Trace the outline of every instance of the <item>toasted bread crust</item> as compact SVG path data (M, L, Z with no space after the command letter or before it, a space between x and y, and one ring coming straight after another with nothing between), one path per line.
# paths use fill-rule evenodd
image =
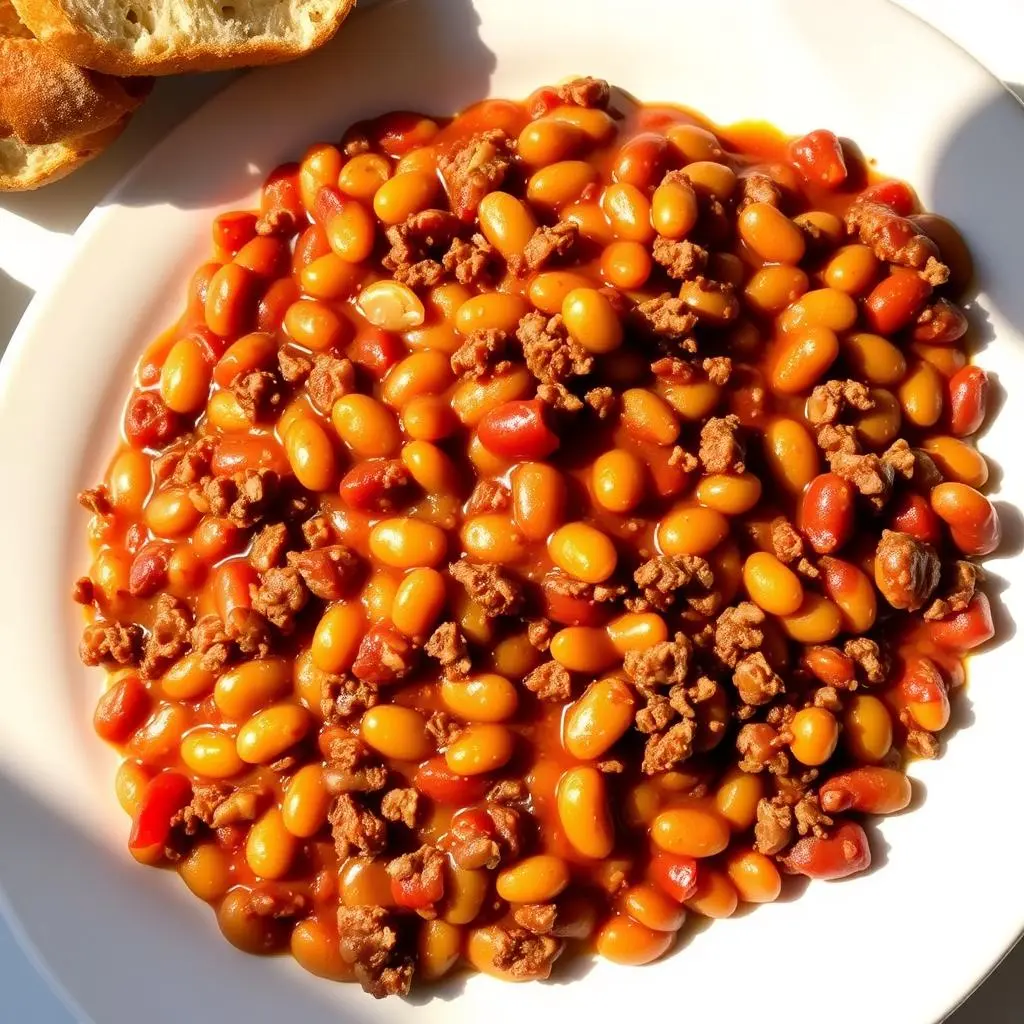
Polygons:
M13 138L0 139L0 192L32 190L61 179L100 153L122 132L131 116L126 114L118 121L99 131L68 141L39 146L27 145Z
M79 68L50 51L36 39L0 38L0 136L15 135L21 142L31 145L51 144L101 131L138 107L150 89L150 79L125 81Z
M179 73L223 70L286 62L320 47L332 38L355 4L357 0L337 0L333 16L322 21L312 39L303 45L267 35L252 38L231 46L213 44L161 49L157 42L144 49L116 44L93 34L72 20L59 0L12 0L22 20L39 40L74 64L115 76L166 75Z

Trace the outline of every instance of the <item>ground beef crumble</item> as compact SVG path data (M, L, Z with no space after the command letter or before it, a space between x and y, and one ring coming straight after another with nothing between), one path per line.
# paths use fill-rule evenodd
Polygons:
M756 651L742 657L737 663L733 673L733 682L742 701L749 706L759 706L769 702L785 690L783 681L768 663L763 653Z
M903 610L916 611L924 605L938 586L941 568L941 562L932 547L917 540L909 534L884 529L876 550L875 563L875 582L882 595L892 607Z
M98 622L85 627L79 647L79 654L83 663L88 666L95 666L105 662L120 665L137 665L141 659L145 633L142 627L136 624L116 622L108 623Z
M739 418L735 415L731 414L724 417L710 417L701 429L698 457L707 473L730 473L741 474L745 472L744 449L738 436L739 428Z
M690 241L677 241L659 236L654 241L652 253L654 261L664 268L669 277L679 281L690 280L702 274L707 264L708 254L706 249Z
M343 597L361 572L360 561L352 550L341 544L329 544L306 551L288 551L286 557L288 566L298 572L305 586L314 597L329 601L337 600Z
M583 107L603 109L607 107L610 99L610 87L607 81L589 76L574 79L559 86L557 90L557 95L563 102Z
M408 994L411 985L414 967L411 957L401 951L396 920L390 912L379 906L340 906L337 917L341 957L354 967L356 976L365 991L377 998Z
M471 285L484 281L492 275L499 260L497 252L486 240L483 235L476 233L468 240L455 238L442 258L442 266L446 271L454 276L456 281L462 284Z
M387 835L385 822L367 808L360 805L350 793L341 793L335 799L327 816L339 859L344 859L354 852L371 856L381 853L385 847Z
M424 653L429 657L436 659L441 667L446 679L457 679L467 676L472 665L466 640L458 624L452 620L438 626L431 635L424 646Z
M784 517L777 517L771 521L771 539L773 550L777 558L785 564L789 564L805 556L805 544L803 538L789 521Z
M569 700L571 696L571 677L567 669L553 660L544 663L532 670L523 680L523 685L541 700L558 703L563 703Z
M403 883L428 890L439 889L443 894L445 855L434 846L424 844L414 852L401 855L388 862L386 870L393 883ZM420 916L428 919L437 915L432 906L418 909Z
M516 336L522 347L527 367L535 378L545 384L560 384L576 376L588 374L593 366L593 356L569 337L560 313L550 317L543 313L535 311L525 315L519 323Z
M579 239L579 229L576 224L566 221L560 221L554 225L538 227L525 246L521 257L509 259L509 268L518 277L524 277L543 270L551 263L572 253Z
M355 383L355 375L353 363L347 358L340 359L322 353L315 356L305 387L313 405L322 413L329 414L336 401L352 391Z
M657 555L641 564L636 570L633 578L647 605L660 611L665 611L676 603L676 598L681 594L686 597L691 606L703 614L713 614L713 606L719 598L713 593L714 575L710 565L703 557L691 555L675 556ZM633 608L639 610L639 606L634 603ZM709 602L708 597L717 599Z
M391 790L383 795L381 806L381 814L384 820L403 824L410 829L416 827L421 797L416 789L410 787Z
M451 356L451 365L453 372L475 379L487 378L510 368L513 364L506 356L510 348L509 338L505 331L491 328L473 330Z
M146 679L156 679L175 661L190 649L191 612L183 602L169 594L164 593L157 598L155 612L150 631L145 643L139 674Z
M656 733L650 736L645 746L641 769L644 774L651 775L674 769L689 759L692 753L692 746L696 730L695 724L691 720L685 719L669 727L666 731Z
M639 687L680 684L686 680L693 648L690 639L682 633L676 633L672 640L664 641L642 650L634 650L626 653L623 664L626 674Z
M697 324L697 317L681 299L666 292L661 295L638 304L634 310L638 318L653 334L670 339L681 339L689 336Z
M521 605L523 596L521 585L504 572L500 566L492 563L474 563L464 560L449 564L449 573L453 579L462 585L471 599L481 606L488 618L516 613Z
M923 614L924 619L930 621L940 620L966 610L976 591L978 583L981 578L981 570L971 562L964 560L956 560L950 570L943 573L948 579L942 593L931 602Z
M507 511L512 505L512 495L508 488L498 481L491 479L483 479L478 482L464 506L464 516L471 517L487 513L502 512Z
M249 556L249 562L258 572L265 572L280 565L289 543L288 530L284 523L271 523L266 526L254 537Z
M758 627L765 621L765 613L756 605L751 602L742 602L735 606L727 608L721 613L716 622L714 638L714 651L718 658L727 666L734 669L746 653L759 650L764 640L764 632Z
M924 279L934 286L943 284L949 278L949 268L938 259L938 249L929 237L914 230L912 223L894 213L887 205L867 201L857 201L846 212L845 222L848 231L858 236L861 242L871 247L877 257L884 262L912 268L918 271Z
M272 568L263 573L260 585L251 585L250 592L253 609L285 634L294 631L296 618L308 601L310 594L299 571L293 567Z
M463 221L472 220L483 196L500 187L511 164L512 142L502 129L490 129L461 142L448 154L441 157L438 163L438 169L446 186L452 211Z
M806 417L813 426L819 426L836 423L847 409L865 412L872 410L875 404L866 385L858 381L849 379L833 379L814 388L806 404Z
M495 941L494 965L498 970L506 971L514 978L534 979L548 976L552 965L562 951L562 942L548 935L536 935L522 927L510 928L494 925Z

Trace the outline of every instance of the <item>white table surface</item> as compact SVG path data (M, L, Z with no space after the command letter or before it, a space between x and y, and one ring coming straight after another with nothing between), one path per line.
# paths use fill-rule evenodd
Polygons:
M73 233L91 209L157 140L232 78L228 75L211 75L160 81L149 102L112 149L69 179L36 193L0 196L0 350L1 354L36 289L62 267L71 250ZM1024 100L1024 3L1016 0L901 0L903 6L927 21L972 54ZM72 1024L73 1019L22 952L6 923L0 918L0 1024ZM950 1024L1020 1024L1024 1019L1024 946L1021 942L965 1004L949 1018ZM950 941L969 941L969 937L950 937ZM927 979L908 980L908 984L927 983ZM884 1009L880 1008L879 1020L885 1021Z

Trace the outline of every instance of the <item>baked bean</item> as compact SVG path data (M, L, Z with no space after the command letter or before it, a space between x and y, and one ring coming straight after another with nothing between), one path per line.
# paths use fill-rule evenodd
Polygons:
M328 434L318 421L311 418L300 418L288 431L284 438L284 447L290 465L299 483L309 491L325 491L332 488L336 480L336 462L334 450Z
M489 412L509 403L524 399L535 390L535 381L525 366L516 366L511 369L495 375L487 380L466 379L456 386L451 398L451 406L460 422L469 427L476 427Z
M801 605L804 598L803 588L797 575L774 556L766 552L756 552L747 557L743 567L743 578L745 587L750 598L767 613L779 616L792 615Z
M710 161L718 160L723 154L719 141L713 133L702 127L690 124L677 124L668 128L666 134L669 142L685 163L703 160Z
M522 130L518 138L516 151L520 159L529 166L539 168L565 160L583 149L586 144L586 137L580 129L569 123L545 117L541 117L527 124Z
M222 730L214 727L200 727L189 732L183 739L181 745L181 758L188 768L197 775L212 779L225 779L237 774L244 769L245 765L235 749L235 737Z
M199 898L209 902L221 899L230 888L233 882L229 857L213 842L205 842L194 847L178 866L178 871L188 888Z
M281 808L282 823L291 834L299 838L309 838L317 833L326 820L331 798L324 784L322 767L318 764L306 764L291 777L285 790Z
M894 499L890 523L890 528L907 533L924 543L937 544L942 538L942 523L931 507L927 498L912 492L905 492Z
M702 869L699 874L696 892L684 902L687 909L712 919L728 918L735 912L738 902L738 896L735 886L725 873L716 869L706 870Z
M576 201L589 186L597 181L598 175L596 170L589 162L578 160L566 160L542 166L530 178L527 184L527 197L530 203L542 209L556 210Z
M591 485L595 500L604 508L615 513L626 513L635 508L643 499L645 491L645 467L637 456L625 449L613 449L599 456L592 466Z
M244 335L229 346L217 362L213 370L213 381L223 388L228 387L238 377L249 372L270 367L275 360L278 348L276 341L270 334L259 331ZM205 403L205 392L203 398Z
M815 327L823 327L837 333L846 331L853 327L857 319L857 307L853 299L845 293L831 288L823 288L807 292L788 307L779 317L779 327L786 332Z
M967 355L962 349L952 346L930 345L919 342L912 342L908 348L922 360L929 363L936 368L944 378L951 378L962 370L967 364Z
M781 893L782 879L776 866L770 858L754 850L740 850L728 856L726 863L726 871L737 892L740 899L748 903L769 903L777 899Z
M621 656L632 650L643 650L668 639L668 628L662 616L652 613L626 613L610 621L607 626L608 637Z
M435 442L451 436L457 427L457 420L448 402L440 396L426 394L411 398L402 408L402 424L407 434L414 440Z
M820 554L826 554L838 550L851 538L854 529L855 511L855 490L850 482L832 473L825 473L817 476L811 481L803 495L800 508L799 521L800 528L815 551Z
M641 288L649 277L653 267L651 256L641 243L632 241L616 241L605 247L601 255L601 272L604 279L610 284L620 289L631 290Z
M400 332L419 327L425 320L425 311L422 301L408 286L394 280L380 280L364 288L357 298L357 306L367 321L374 326L390 332Z
M569 866L562 858L549 854L539 854L524 859L500 871L496 877L495 888L500 898L512 903L541 903L551 901L563 891L570 882Z
M287 335L299 344L316 351L323 351L342 345L351 332L351 326L328 306L318 300L302 299L288 307L284 316L283 326Z
M588 626L569 626L559 631L551 640L550 652L555 661L572 671L594 674L612 666L618 659L617 651L605 632L600 628Z
M254 315L258 288L257 278L249 271L233 262L222 266L211 278L205 301L205 322L210 331L222 338L234 337L242 333Z
M479 476L492 477L500 477L509 472L513 466L510 458L492 451L482 443L479 435L474 435L467 448L467 456L471 464Z
M796 420L780 417L770 421L765 428L764 438L765 454L769 469L778 484L792 495L799 495L818 473L819 465L819 450L804 425Z
M615 963L634 966L650 963L666 953L671 946L675 936L675 931L657 931L624 914L618 914L611 917L600 927L595 937L595 948L599 955Z
M447 548L447 540L443 531L433 524L411 517L399 517L383 520L375 525L371 531L369 541L370 552L377 561L393 568L408 569L424 566L436 566L444 559Z
M337 181L339 189L344 193L356 199L367 201L371 201L378 190L391 176L391 164L385 157L375 153L362 153L349 158L341 169Z
M326 221L325 232L332 252L346 262L353 264L361 263L368 258L372 251L376 240L376 225L373 217L365 207L357 200L350 200L343 202L340 210Z
M447 974L457 963L461 952L462 940L462 930L444 920L434 919L423 922L418 933L417 952L417 965L425 980L435 980Z
M566 496L565 482L561 474L551 466L538 462L526 462L518 465L512 473L510 479L513 503L513 514L516 525L524 537L532 541L544 541L563 520Z
M947 618L930 623L928 632L933 642L943 649L962 654L990 640L995 634L990 604L984 592L977 592L971 599L966 609Z
M904 773L895 769L880 767L861 767L832 777L819 788L819 793L822 809L828 813L838 813L848 810L873 814L887 814L903 810L910 802L912 795L911 783Z
M377 706L367 710L361 719L360 734L365 743L385 757L407 761L420 761L433 752L433 744L426 730L426 719L413 708L390 704Z
M662 811L651 824L650 832L653 842L661 849L673 854L699 858L711 856L724 850L728 844L730 832L727 822L716 813L696 806L686 806Z
M984 370L975 366L966 366L951 377L948 386L948 399L950 431L955 437L964 437L974 433L981 427L986 415L989 378Z
M954 482L945 482L933 488L930 495L930 501L933 511L949 526L952 539L957 548L966 555L972 556L989 554L997 548L1001 540L1001 527L997 511L991 502L977 490L962 483Z
M809 836L798 841L791 849L784 862L790 871L815 879L838 879L867 869L871 863L871 854L866 835L861 825L851 822L845 822L828 838Z
M454 925L468 924L475 920L483 906L490 889L490 876L486 870L462 868L450 860L445 869L445 896L440 908L440 916L447 922Z
M514 716L518 703L518 691L508 679L501 675L493 674L484 674L463 680L444 679L440 688L441 699L451 712L469 722L502 722Z
M242 725L238 732L236 744L239 757L248 764L266 764L275 760L305 736L311 725L309 714L305 709L297 705L281 703L266 708L256 713Z
M836 604L813 592L805 592L803 603L797 611L781 618L781 624L786 634L792 639L804 644L826 643L834 638L842 627L842 614Z
M864 305L865 318L871 329L880 334L891 335L907 325L923 305L931 291L931 286L913 270L898 267L893 269L889 276L878 283L866 298Z
M566 712L563 723L563 746L572 756L581 760L595 760L606 752L632 726L635 707L635 700L629 686L616 676L592 682L585 692Z
M756 820L756 806L765 793L765 786L761 775L747 773L737 767L730 770L722 779L715 793L715 803L718 814L725 819L733 830L741 833L752 827Z
M722 201L729 200L738 185L738 177L731 168L722 163L712 160L699 160L688 163L682 172L698 194L710 196Z
M844 744L852 756L861 762L876 763L882 761L891 749L893 736L892 719L884 703L876 697L864 694L855 694L846 707L843 722L843 738Z
M460 532L460 538L464 549L470 557L483 561L495 562L499 564L511 564L522 560L528 553L523 536L515 527L507 515L500 513L494 513L476 516L465 521Z
M983 455L970 445L954 437L946 436L938 436L923 440L922 447L931 457L946 479L962 483L977 489L983 486L987 481L989 473L988 465Z
M211 564L222 560L225 556L236 552L244 546L241 529L233 521L205 516L192 533L192 552L197 559Z
M426 637L434 627L447 601L444 578L433 568L416 568L404 577L396 592L391 614L394 625L409 637Z
M581 200L562 208L559 214L560 222L572 224L576 227L580 238L595 245L606 246L615 241L617 237L599 202ZM586 281L587 286L591 285L592 281Z
M833 255L825 267L822 275L824 283L830 288L855 296L866 293L876 279L879 271L879 261L870 247L862 244L845 245Z
M788 264L799 264L805 252L804 237L800 229L775 207L767 203L755 202L747 206L738 217L738 230L741 238L753 251L765 261Z
M547 543L548 553L554 563L566 573L586 583L600 583L612 576L617 564L617 553L614 545L607 535L594 527L582 522L573 522L560 527L553 532Z
M686 179L670 179L661 183L654 191L651 202L651 212L652 222L659 235L672 239L683 239L690 233L697 223L699 211L696 195L693 188Z
M181 487L173 487L154 493L145 506L144 515L146 524L155 536L165 538L179 537L191 531L202 515L192 503L186 489Z
M743 290L745 302L756 311L765 315L775 315L799 299L809 288L808 276L796 266L784 265L767 265L760 268L750 277Z
M412 399L425 395L435 395L444 391L451 384L452 374L448 357L443 352L423 351L411 354L391 368L384 380L381 392L382 399L388 406L401 409Z
M593 288L578 288L568 293L565 297L561 311L565 327L573 339L590 352L602 354L612 351L622 345L623 335L622 325L612 305L601 291Z
M634 388L626 390L621 396L621 409L620 416L622 424L631 435L641 441L649 441L662 446L668 446L674 444L679 435L680 427L678 418L668 403L655 393L642 388Z
M899 386L897 392L904 417L913 425L919 427L931 427L940 419L943 408L943 383L937 370L929 363L923 361L912 367Z
M592 288L593 284L591 279L581 274L567 270L544 271L534 276L530 283L528 293L530 301L537 309L550 315L561 312L566 296L571 292L580 288Z
M176 342L168 354L161 371L160 394L166 406L174 412L185 414L196 413L205 406L210 386L211 369L200 344L195 338L187 337Z
M344 159L339 149L331 144L321 143L310 147L300 164L298 184L303 204L308 212L313 213L318 192L323 187L336 185L344 163Z
M739 303L732 289L719 288L705 279L686 280L680 287L679 297L694 314L702 321L719 326L732 322L739 314Z
M225 895L217 911L217 923L223 935L233 946L247 953L262 955L278 951L288 942L287 921L256 915L250 910L250 902L255 890L240 887L236 887Z
M430 495L444 495L452 492L457 488L458 473L450 457L438 446L426 441L413 441L403 446L400 455L403 464L415 482Z
M232 391L215 391L210 397L207 407L207 422L218 431L237 433L248 431L252 425L251 419Z
M283 697L291 688L291 668L284 658L268 658L244 662L224 672L217 678L214 690L214 699L218 709L225 718L232 721L243 721L268 704Z
M547 114L551 119L572 125L579 129L593 144L602 145L610 141L616 133L616 126L611 116L603 110L572 105L564 105L555 108Z
M810 766L817 766L825 763L832 755L838 742L839 728L835 716L824 708L810 707L799 710L790 723L789 730L792 734L790 748L794 757L803 764Z
M513 335L519 321L528 311L528 306L520 296L496 292L488 292L475 296L459 307L455 319L457 329L464 335L469 335L472 331L493 329L505 331Z
M107 484L111 505L122 514L137 517L142 511L151 487L150 461L146 456L131 449L125 449L114 460L107 475Z
M634 185L623 183L618 183L605 186L601 196L600 205L617 238L645 243L652 240L655 233L651 221L651 204L645 195Z
M696 506L685 506L668 513L657 525L656 534L657 543L663 553L674 556L687 555L707 555L729 534L729 523L723 514L713 509Z
M507 764L514 752L514 735L505 725L486 723L474 723L457 736L454 742L449 744L445 752L445 761L450 771L463 776L476 776L497 770Z
M396 174L381 184L373 196L373 209L379 220L388 225L403 224L410 215L430 207L440 190L439 180L433 175L419 171L410 170Z
M197 652L191 652L178 660L167 669L160 681L160 690L168 700L180 701L203 697L212 690L218 678L216 673L202 665L202 656Z
M569 769L562 775L558 783L556 795L556 806L559 820L567 840L576 851L586 857L597 859L608 857L614 845L614 828L609 809L604 777L596 768L582 766Z
M265 879L278 879L284 877L290 869L298 849L297 839L285 828L280 810L275 807L265 812L250 828L245 847L246 863L256 876Z
M685 910L679 903L665 895L659 888L647 881L631 887L624 892L620 900L621 910L635 921L656 932L674 932L680 929L685 920Z
M902 425L902 412L900 402L892 392L881 388L871 388L870 395L875 407L871 410L858 415L855 424L858 440L867 448L877 450L885 448L898 436Z
M398 449L401 439L398 425L392 413L380 402L368 395L353 393L339 398L334 404L331 411L331 422L338 435L358 458L371 458L390 456Z
M662 394L675 411L685 420L692 422L698 422L714 412L720 401L722 392L718 386L708 381L700 381L692 384L674 384L664 387Z
M304 293L316 299L327 300L340 300L352 296L358 289L363 277L363 272L358 265L348 262L332 252L315 259L302 269L300 276L300 282Z
M265 280L278 278L288 270L290 253L287 244L279 238L261 236L253 239L240 249L234 258L233 263L247 270L257 277Z
M823 377L839 354L839 341L834 331L826 327L811 327L804 330L794 331L781 345L772 369L771 382L774 391L784 394L796 394L810 390L819 379Z
M328 927L316 918L308 918L297 923L292 931L290 938L290 953L302 968L315 976L336 981L351 981L354 977L354 968L341 957L337 931Z
M842 353L845 360L856 375L863 378L870 384L886 386L899 383L906 374L907 365L903 352L888 340L876 334L858 332L847 335L842 342Z
M311 643L312 660L323 672L338 673L346 671L354 661L366 626L363 610L357 603L338 602L327 607L317 625Z
M537 222L528 206L516 197L504 192L489 192L480 202L478 216L481 232L506 260L513 261L522 258L524 249L537 228Z
M846 237L846 231L842 220L833 213L820 210L813 210L794 216L794 223L801 227L812 241L817 239L819 244L829 247L838 247Z
M465 949L465 955L471 966L479 972L491 975L507 982L523 982L546 979L550 976L552 964L555 957L539 959L536 963L527 962L514 971L505 965L505 952L507 940L505 930L496 925L470 929ZM556 956L562 951L559 947L556 951Z

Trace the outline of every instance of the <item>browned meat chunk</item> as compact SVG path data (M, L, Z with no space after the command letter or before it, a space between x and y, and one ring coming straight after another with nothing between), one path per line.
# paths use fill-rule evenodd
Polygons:
M344 596L360 572L359 562L356 555L344 545L336 544L318 547L307 551L288 551L286 557L288 566L297 571L306 587L313 596L328 601L338 600Z
M379 702L379 693L376 686L361 680L326 673L316 670L320 676L321 712L325 720L332 724L358 716Z
M284 523L272 523L265 526L254 538L249 555L249 562L258 571L262 573L279 566L288 546L288 530Z
M697 317L681 299L666 292L661 295L638 304L635 308L635 312L647 329L656 335L672 339L681 339L689 336L697 324Z
M522 586L506 574L498 565L490 563L475 564L465 560L449 564L449 572L452 578L462 585L471 599L481 606L487 616L492 617L514 614L522 604Z
M928 236L918 232L913 222L896 214L887 206L877 203L861 201L853 204L846 213L846 228L852 234L857 234L861 242L871 247L877 257L884 262L916 269L931 285L940 285L948 279L949 270L938 258L940 254L936 245Z
M638 567L634 574L634 580L648 605L663 612L675 603L678 594L693 590L698 606L707 599L714 585L714 576L710 564L698 555L670 556L658 555L648 560Z
M588 390L584 396L585 403L593 409L600 420L605 420L612 414L616 406L616 401L613 389L607 386L602 386Z
M669 277L680 281L693 279L702 274L707 264L708 254L706 249L690 241L676 241L660 236L655 239L652 252L654 261L664 268Z
M526 314L521 320L517 329L516 336L522 346L527 367L536 379L543 383L554 384L562 383L576 376L588 374L593 367L593 356L569 337L560 313L550 317L536 311Z
M294 567L273 568L264 573L259 586L251 586L250 591L253 609L285 634L294 631L296 618L308 601L310 593L304 583L300 572Z
M191 612L183 602L169 594L164 593L158 597L149 635L146 640L139 674L146 679L156 679L174 662L190 649Z
M655 644L646 649L627 652L624 659L624 668L627 674L638 687L650 688L655 686L679 684L685 682L689 668L692 651L692 641L682 633L677 633L673 639Z
M362 793L377 792L387 785L388 771L377 756L356 736L342 735L333 738L326 752L327 762L324 772L324 781L327 791L334 796L350 793Z
M471 661L466 640L456 621L449 621L438 626L424 645L424 653L438 661L445 677L451 679L464 677L470 672Z
M556 904L548 903L546 904L526 904L518 907L513 913L513 917L517 925L536 935L549 935L554 931L557 915Z
M410 989L414 968L413 960L401 950L395 919L385 908L374 906L341 907L338 911L337 923L340 940L340 952L343 959L354 966L356 976L365 991L377 998L393 995L407 995Z
M667 731L652 734L645 745L641 771L650 775L674 769L686 761L692 755L692 745L696 729L692 720L684 719L671 726Z
M508 336L505 331L490 328L471 331L464 341L451 357L451 364L453 372L475 379L486 378L509 369L513 364L506 356L510 347Z
M852 660L862 681L869 685L876 685L884 682L887 674L887 662L877 642L866 637L855 637L846 641L843 650L844 654Z
M353 363L346 358L340 359L324 354L318 354L314 359L312 368L305 385L307 391L314 406L325 414L329 414L335 402L350 392L354 388L355 378Z
M759 650L746 655L739 660L733 672L733 682L743 703L754 707L766 704L785 689L782 679L772 668Z
M536 935L523 928L511 928L495 925L493 929L496 939L495 945L494 966L501 971L507 971L512 977L522 979L543 979L549 977L553 963L562 952L563 942L548 935Z
M271 419L280 407L282 400L280 384L276 376L269 371L254 370L235 377L230 386L230 390L235 396L239 405L249 421L255 423Z
M777 558L786 564L796 561L805 555L805 547L803 538L785 517L776 517L771 524L771 537L773 550Z
M829 456L830 467L833 473L852 484L877 509L882 509L891 497L894 479L893 468L873 453L861 454L851 454L841 451L837 451Z
M336 797L328 815L328 820L339 860L349 856L354 852L374 856L382 852L385 847L387 835L385 823L371 811L357 803L354 797L348 793L341 793Z
M876 551L874 576L878 589L892 607L903 610L915 611L922 607L938 586L940 575L941 563L933 548L908 534L884 529Z
M727 608L721 613L716 623L714 639L714 651L718 658L726 665L734 669L745 653L759 650L764 640L764 632L758 627L764 622L765 614L759 607L751 602L743 602L735 606Z
M757 805L756 813L757 819L754 830L756 850L767 856L773 856L779 853L791 842L793 835L793 813L789 806L769 798L762 798Z
M472 220L483 196L500 187L511 164L511 141L502 129L492 129L473 136L457 145L449 154L441 157L438 167L447 189L452 210L462 221Z
M731 378L733 370L733 358L723 356L703 358L702 367L710 382L720 387L726 385Z
M410 788L397 788L386 793L382 799L381 808L381 814L385 820L403 824L411 829L416 826L420 803L420 795L416 789Z
M872 410L875 404L866 386L861 382L849 379L833 379L814 388L806 404L806 417L813 426L835 423L849 407L862 413Z
M439 900L443 896L444 886L444 878L443 871L446 858L436 847L424 844L414 852L398 856L388 863L386 870L393 883L413 890L429 893L437 892ZM433 904L418 911L422 917L434 916Z
M483 281L493 274L495 268L499 261L497 251L486 240L483 235L477 233L468 241L456 238L451 243L450 247L442 259L442 265L446 271L452 274L459 283L470 285Z
M523 685L541 700L559 703L563 703L569 700L571 696L571 678L568 670L554 660L544 663L531 671L523 680Z
M739 426L739 418L731 414L724 417L710 417L702 428L700 446L698 456L707 473L733 473L740 474L745 472L744 449L738 436Z
M957 560L948 574L950 578L941 595L935 598L923 614L924 619L931 621L942 619L966 610L975 593L982 572L973 563L963 560Z
M280 374L283 380L288 383L301 383L307 379L312 370L313 362L307 355L285 346L278 350L278 365Z
M497 480L489 479L483 479L475 487L464 507L464 515L469 517L487 513L502 512L507 510L511 506L512 500L511 491Z
M782 190L774 180L766 174L754 171L742 179L742 191L737 210L742 211L746 206L756 203L764 203L777 208L781 206L782 198Z
M112 623L93 623L85 628L79 647L79 655L84 665L93 666L106 662L122 665L135 665L141 661L144 637L142 626L132 623Z
M516 276L524 277L532 273L541 271L551 263L570 254L575 247L579 236L579 230L576 224L566 221L561 221L552 226L542 226L538 227L523 249L522 257L510 259L509 267Z
M558 87L557 94L565 103L585 107L602 109L607 107L610 97L610 84L605 80L589 76L585 76L564 83Z

